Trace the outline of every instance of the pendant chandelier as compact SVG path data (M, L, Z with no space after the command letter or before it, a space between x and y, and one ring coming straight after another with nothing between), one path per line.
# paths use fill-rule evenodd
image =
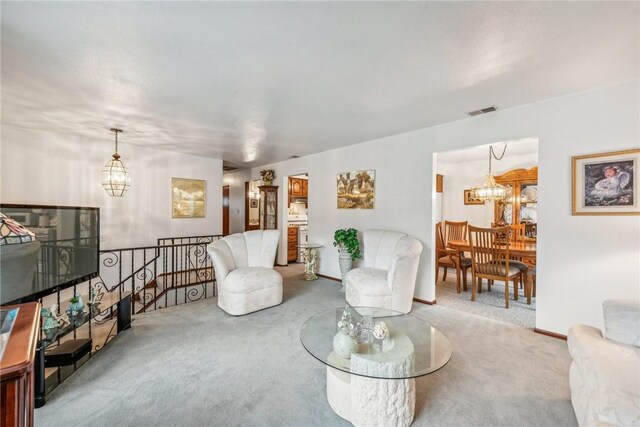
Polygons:
M129 187L131 179L128 171L123 164L118 153L118 133L122 133L121 129L112 128L111 130L115 135L115 152L112 159L107 162L102 170L102 185L109 196L122 197Z
M509 196L509 192L506 187L496 183L494 176L492 174L492 159L494 158L499 161L504 157L507 147L505 144L502 154L498 157L495 153L492 146L490 146L489 155L489 171L485 181L481 186L472 188L472 193L475 198L485 201L498 200L502 200Z

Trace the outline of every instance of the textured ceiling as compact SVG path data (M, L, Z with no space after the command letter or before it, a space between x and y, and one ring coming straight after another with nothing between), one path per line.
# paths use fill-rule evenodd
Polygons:
M234 2L216 3L194 2L3 2L1 19L2 125L82 135L98 143L113 144L109 127L123 127L122 148L134 144L219 158L240 166L260 165L464 118L466 112L494 104L503 109L633 78L639 76L640 4L636 2L568 3L554 2L294 2Z

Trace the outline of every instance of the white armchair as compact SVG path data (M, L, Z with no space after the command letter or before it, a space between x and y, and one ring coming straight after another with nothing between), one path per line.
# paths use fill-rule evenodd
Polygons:
M209 255L212 261L218 289L218 306L231 315L242 315L282 303L283 287L283 280L281 275L273 268L280 235L279 230L256 230L242 233L233 234L211 243L207 249Z
M572 404L580 427L613 426L640 426L640 302L631 300L607 300L603 304L605 327L605 336L595 327L584 325L573 325L568 331L568 347L573 361L570 368L569 377Z
M364 230L363 235L363 245L364 263L363 267L352 269L345 277L346 299L351 306L367 306L385 308L407 313L411 311L419 260L422 250L422 245L418 240L404 233L381 230Z

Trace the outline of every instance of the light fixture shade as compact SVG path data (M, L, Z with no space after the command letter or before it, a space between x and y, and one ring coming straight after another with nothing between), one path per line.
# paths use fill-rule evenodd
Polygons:
M36 241L35 234L16 221L0 213L0 245L6 245L28 243Z
M119 159L120 155L114 154L112 159L108 161L102 171L102 185L109 196L122 197L130 186L131 178L127 169Z
M473 188L472 190L474 198L486 201L495 200L500 200L504 199L509 196L509 192L506 187L496 183L495 179L492 174L488 174L486 180L482 186Z

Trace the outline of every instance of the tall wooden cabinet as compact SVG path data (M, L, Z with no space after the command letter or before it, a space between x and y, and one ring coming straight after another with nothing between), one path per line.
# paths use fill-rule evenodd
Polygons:
M496 182L507 187L510 191L510 195L507 199L495 202L494 223L501 225L507 225L526 224L525 230L526 238L535 239L537 235L537 196L538 166L528 169L517 169L511 170L501 175L495 176Z
M260 193L259 211L260 219L260 230L278 229L277 223L278 211L278 186L265 186L258 186Z

